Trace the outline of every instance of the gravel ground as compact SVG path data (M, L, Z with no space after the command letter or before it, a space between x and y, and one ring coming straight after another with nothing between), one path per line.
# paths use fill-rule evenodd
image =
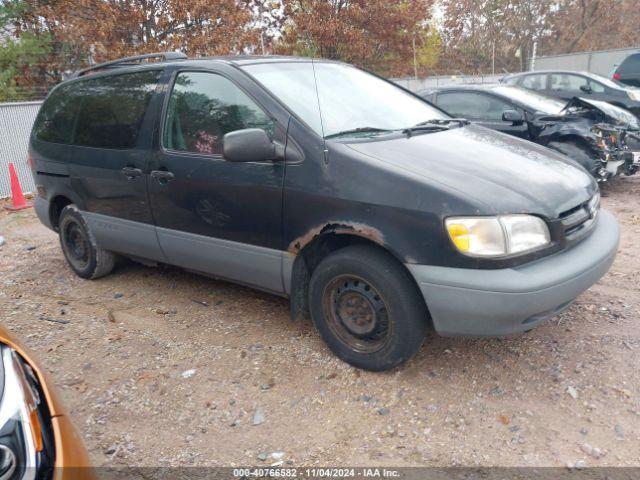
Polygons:
M310 324L290 324L286 300L171 268L152 268L125 262L110 276L93 282L80 279L67 268L55 235L39 224L33 212L0 213L0 232L6 243L0 249L0 321L21 337L51 373L96 465L173 466L232 466L253 464L387 466L499 466L640 465L640 245L640 177L622 178L606 188L603 203L617 215L623 231L619 254L612 270L559 317L526 334L503 339L446 339L432 335L416 358L401 368L380 375L356 370L333 357Z

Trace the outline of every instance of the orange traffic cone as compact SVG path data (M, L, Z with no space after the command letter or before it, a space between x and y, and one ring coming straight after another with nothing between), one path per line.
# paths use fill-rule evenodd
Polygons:
M12 211L16 211L32 207L32 203L28 203L25 199L21 188L19 180L13 163L9 163L9 169L10 181L12 197L12 206L5 206L6 209Z

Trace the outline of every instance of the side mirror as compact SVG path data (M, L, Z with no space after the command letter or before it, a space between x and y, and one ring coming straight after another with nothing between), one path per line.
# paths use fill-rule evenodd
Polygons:
M588 84L584 84L579 87L581 91L585 92L586 93L592 93L592 89Z
M524 123L524 119L522 114L519 112L515 110L507 110L503 112L502 116L502 120L506 122L512 122L513 125L520 125Z
M276 146L269 138L267 134L264 130L256 128L251 128L230 132L224 135L223 140L223 156L227 161L234 162L255 162L276 159Z

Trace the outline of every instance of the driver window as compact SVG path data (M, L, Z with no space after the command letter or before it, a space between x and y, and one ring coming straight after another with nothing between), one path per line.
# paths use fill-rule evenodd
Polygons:
M598 82L591 80L589 82L589 86L590 86L593 93L604 93L605 89L604 85L603 85Z
M581 91L580 88L582 86L588 85L587 79L578 75L566 74L551 74L551 90L561 92L566 91L577 92Z
M163 147L172 150L217 155L222 154L223 137L226 133L247 128L261 128L272 138L274 123L253 100L229 80L218 74L202 72L182 72L177 77L169 101L163 136Z

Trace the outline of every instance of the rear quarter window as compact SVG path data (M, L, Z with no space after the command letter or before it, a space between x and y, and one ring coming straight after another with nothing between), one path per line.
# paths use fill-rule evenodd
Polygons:
M77 93L77 83L64 86L58 87L46 99L41 108L34 125L33 134L36 139L47 142L65 144L71 143L75 120L78 110L79 105Z
M542 74L536 74L532 75L524 76L520 84L523 87L532 90L537 91L546 90L546 75Z

